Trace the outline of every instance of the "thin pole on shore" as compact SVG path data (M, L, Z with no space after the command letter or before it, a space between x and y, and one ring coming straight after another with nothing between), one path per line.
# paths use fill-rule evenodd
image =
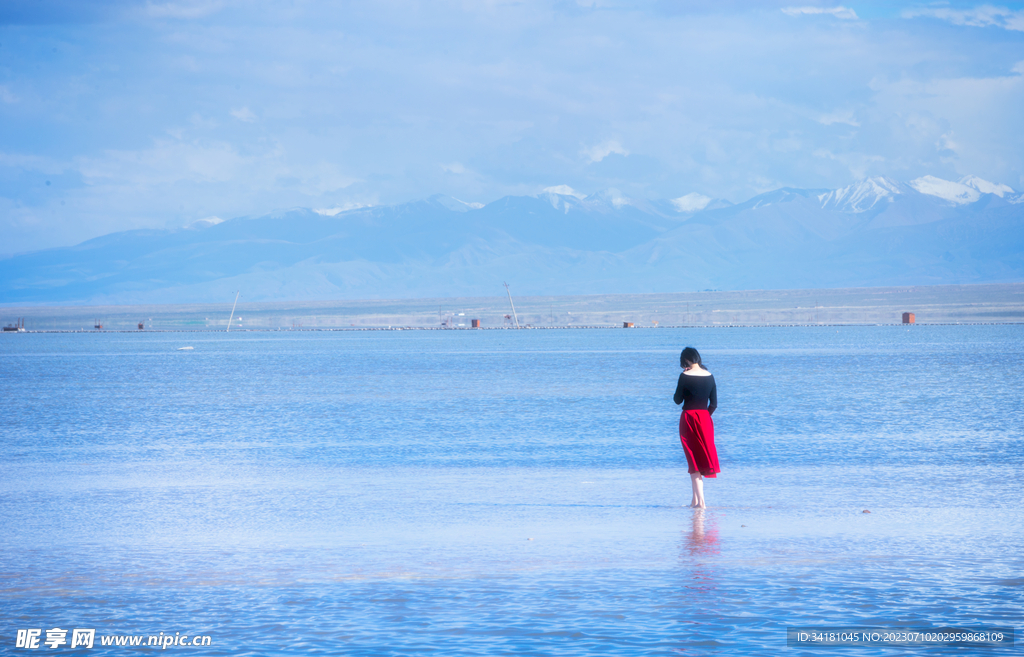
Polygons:
M233 305L226 333L230 331L230 327L233 320L233 316L239 295L240 295L240 290L236 292L236 298Z
M506 288L506 292L507 292L515 323L517 329L521 328L520 327L510 292L507 282L503 284Z

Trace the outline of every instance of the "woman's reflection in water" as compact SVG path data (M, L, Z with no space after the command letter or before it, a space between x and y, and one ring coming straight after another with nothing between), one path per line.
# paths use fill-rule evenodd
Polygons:
M714 641L720 638L714 628L720 627L722 610L719 589L717 556L720 550L716 514L699 508L691 511L692 515L690 527L683 526L680 546L681 587L679 602L682 613L680 620L686 628L681 635L685 642L696 646L708 641Z
M717 524L713 515L709 515L707 509L697 509L693 510L691 530L688 535L684 532L683 546L684 550L684 556L688 555L692 557L706 555L714 555L719 553Z

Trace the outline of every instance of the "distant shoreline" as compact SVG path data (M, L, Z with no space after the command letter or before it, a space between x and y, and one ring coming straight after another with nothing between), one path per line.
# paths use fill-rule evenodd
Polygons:
M929 327L946 326L1007 326L1024 325L1024 321L1016 322L917 323L913 324L892 323L888 324L784 324L770 325L752 324L720 325L682 325L622 328L609 325L593 326L547 326L501 327L455 328L406 326L402 327L278 328L235 329L229 333L275 333L284 332L299 333L332 332L403 331L464 331L468 332L479 331L599 330L714 329L756 328L855 328L915 326ZM19 334L146 334L169 333L226 333L226 329L200 329L144 329L140 330L122 329L89 329L67 330L54 329L26 330ZM8 332L4 334L14 335L19 333Z
M901 325L902 313L914 313L916 325L1011 325L1024 323L1024 283L824 289L718 291L676 293L552 296L513 296L516 308L513 314L506 296L497 294L491 297L273 302L248 302L243 291L232 319L231 331L248 330L472 330L472 320L477 320L483 330L515 328L515 324L532 329L621 328L629 322L633 328L677 328ZM138 332L140 322L146 331L225 331L231 314L233 297L220 304L101 306L50 306L0 307L0 326L23 319L29 332L98 332L94 327L102 324L103 331Z

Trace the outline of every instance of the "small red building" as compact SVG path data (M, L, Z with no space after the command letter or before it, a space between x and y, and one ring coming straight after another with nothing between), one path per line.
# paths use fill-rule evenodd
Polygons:
M902 324L915 324L915 313L905 312L902 315Z
M472 319L471 322L471 327L474 328L480 328L480 320L478 319Z

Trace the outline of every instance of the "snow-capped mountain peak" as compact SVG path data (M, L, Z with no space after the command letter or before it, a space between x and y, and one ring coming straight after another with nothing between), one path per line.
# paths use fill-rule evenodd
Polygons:
M626 205L631 205L631 199L623 195L619 189L615 188L609 188L593 194L583 200L589 204L602 203L610 203L616 210Z
M920 193L938 197L957 205L963 205L973 203L980 199L981 193L977 188L960 183L945 180L929 175L910 181L909 185Z
M457 212L467 212L471 210L479 209L483 207L483 203L466 202L456 198L441 194L435 194L427 199L449 210Z
M583 194L566 185L558 185L544 188L541 193L536 196L539 198L544 198L556 209L563 210L567 215L571 208L580 208L587 197Z
M885 177L875 177L866 179L848 186L825 193L818 196L822 208L855 213L865 212L873 208L880 202L893 202L894 197L903 193L900 183Z
M974 176L966 176L960 179L959 183L966 186L971 187L985 194L993 194L1001 198L1008 194L1014 194L1015 190L1005 184L993 183Z

